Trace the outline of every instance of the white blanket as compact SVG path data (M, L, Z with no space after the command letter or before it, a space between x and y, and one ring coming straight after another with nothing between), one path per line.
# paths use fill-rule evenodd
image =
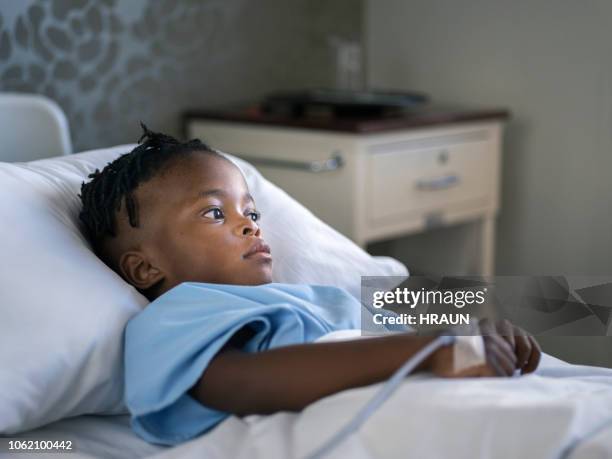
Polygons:
M448 380L419 375L409 377L403 385L369 420L358 433L342 444L328 457L341 458L415 458L422 459L447 457L472 459L481 458L538 458L577 457L573 453L588 450L585 445L606 431L605 426L612 425L612 370L600 368L571 365L545 355L537 374L512 378L491 378ZM381 385L375 385L346 391L321 400L299 413L280 413L270 416L252 416L242 419L231 417L208 434L161 453L155 458L301 458L306 456L345 424L374 393Z

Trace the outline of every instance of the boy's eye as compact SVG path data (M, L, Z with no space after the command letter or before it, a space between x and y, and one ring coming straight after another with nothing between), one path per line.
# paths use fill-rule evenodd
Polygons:
M259 221L261 218L261 213L257 211L252 211L248 213L248 214L254 222L255 221Z
M207 218L216 219L220 219L224 218L223 212L218 208L213 208L204 213L203 216Z

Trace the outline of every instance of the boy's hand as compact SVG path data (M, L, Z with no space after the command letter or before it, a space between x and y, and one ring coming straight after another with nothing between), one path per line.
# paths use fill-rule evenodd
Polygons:
M459 372L454 371L454 346L447 346L439 349L430 359L430 370L435 374L442 377L477 377L512 376L515 370L520 369L522 374L533 372L537 368L541 355L541 350L535 339L518 327L505 320L494 324L486 318L478 322L484 345L486 361L484 364L468 368Z
M541 349L534 337L530 335L524 330L514 325L506 319L493 324L489 319L484 319L479 322L479 326L483 335L490 334L496 334L501 335L510 346L516 356L516 369L520 369L522 374L534 372L537 367L541 358Z

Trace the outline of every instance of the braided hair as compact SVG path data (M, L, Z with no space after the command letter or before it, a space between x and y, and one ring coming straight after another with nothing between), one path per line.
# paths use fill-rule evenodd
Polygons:
M201 152L225 158L198 139L182 142L168 135L150 131L142 122L143 133L138 141L139 145L129 152L120 156L105 166L102 171L97 170L88 176L92 181L82 183L80 198L83 205L79 218L85 228L86 232L96 251L101 241L107 237L116 237L116 213L120 211L124 201L130 225L135 228L139 227L138 205L134 192L140 184L152 178L172 159L186 156L193 152Z

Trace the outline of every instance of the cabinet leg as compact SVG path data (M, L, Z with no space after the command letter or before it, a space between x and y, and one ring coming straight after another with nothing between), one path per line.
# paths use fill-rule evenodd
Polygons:
M494 276L495 250L495 215L483 217L481 225L481 274L484 276Z

